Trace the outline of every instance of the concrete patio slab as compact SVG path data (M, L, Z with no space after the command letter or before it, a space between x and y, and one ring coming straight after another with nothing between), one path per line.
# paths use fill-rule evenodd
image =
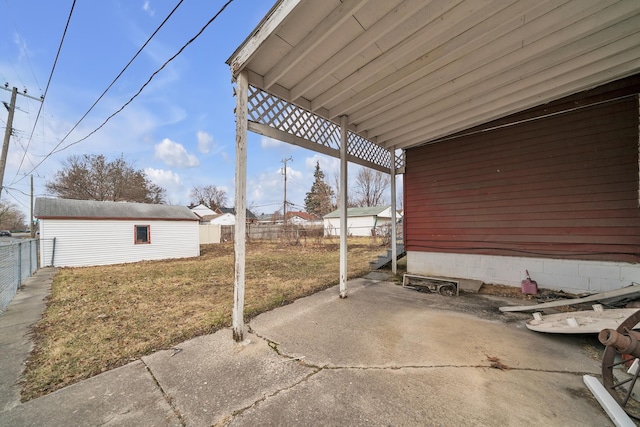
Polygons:
M256 404L236 415L228 426L345 426L518 426L527 425L568 426L611 425L592 405L578 375L527 371L504 371L488 369L440 367L434 368L373 369L324 369L297 386Z
M142 361L136 361L57 391L43 397L26 402L0 414L0 425L5 426L129 426L133 427L182 426L182 422L172 408Z
M579 347L584 337L562 337L528 331L522 322L504 323L504 316L493 312L496 320L481 318L483 307L475 305L476 313L467 313L463 297L450 297L418 292L390 283L358 279L349 282L349 297L341 301L334 289L323 291L276 310L261 315L251 321L251 326L255 333L278 344L279 352L292 357L305 356L305 363L316 366L342 367L463 366L490 366L489 357L499 359L501 363L515 369L541 370L557 372L600 373L600 363Z
M91 426L95 425L154 426L249 426L438 425L442 426L613 425L581 380L584 374L599 376L598 341L584 336L554 336L528 331L523 322L529 315L499 312L499 307L516 301L476 294L461 294L458 298L419 292L388 282L363 278L347 282L348 297L340 300L336 286L251 319L244 343L234 343L230 329L199 337L37 399L0 410L0 426Z
M248 333L243 343L234 343L230 330L226 329L216 333L186 341L174 349L158 352L142 358L180 413L186 426L209 426L221 422L232 414L281 391L293 387L302 381L315 370L280 356L266 341Z

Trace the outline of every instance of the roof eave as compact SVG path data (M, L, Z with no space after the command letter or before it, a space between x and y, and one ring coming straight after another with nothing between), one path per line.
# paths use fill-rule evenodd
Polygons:
M227 60L225 63L231 67L232 75L234 79L238 74L252 58L263 43L278 27L291 12L302 0L279 0L271 9L253 31Z

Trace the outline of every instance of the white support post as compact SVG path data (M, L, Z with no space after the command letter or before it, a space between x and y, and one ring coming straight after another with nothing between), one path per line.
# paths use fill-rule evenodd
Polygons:
M396 226L397 222L396 195L396 179L395 156L395 148L391 147L389 150L390 154L390 165L391 163L390 172L391 196L391 240L392 262L392 273L397 275L397 235Z
M234 303L232 319L233 339L237 342L244 341L244 290L245 284L246 214L246 179L247 157L247 110L248 88L248 76L246 71L241 71L237 77L236 98L236 162L235 185L235 214L236 218L234 240L235 266L234 289Z
M347 176L348 170L347 163L347 147L348 141L347 116L340 116L341 141L340 146L340 196L339 194L340 223L340 298L347 298L347 293L346 284L348 275L347 268L347 187L348 183Z

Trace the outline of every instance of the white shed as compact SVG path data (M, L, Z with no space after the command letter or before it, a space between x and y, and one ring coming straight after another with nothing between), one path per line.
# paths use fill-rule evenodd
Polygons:
M292 224L304 226L314 225L318 225L318 226L322 224L322 219L314 214L311 214L307 212L298 212L292 211L294 212L287 212L287 222Z
M391 222L391 206L383 206L381 207L373 207L351 208L347 208L347 234L353 236L372 236L380 233L384 227L390 226ZM340 227L340 212L337 210L328 214L323 217L325 235L330 236L338 236L341 234ZM395 217L399 220L402 216L398 213Z
M235 225L235 217L236 216L231 213L225 213L221 214L217 214L211 217L209 221L210 224L225 225Z
M202 218L202 217L210 215L216 215L216 212L205 205L203 204L199 204L199 205L191 207L190 208L191 211L197 215Z
M173 206L154 204L119 202L109 202L47 198L37 198L34 211L39 221L40 237L40 254L41 266L91 266L174 258L194 257L200 255L198 217L185 206Z

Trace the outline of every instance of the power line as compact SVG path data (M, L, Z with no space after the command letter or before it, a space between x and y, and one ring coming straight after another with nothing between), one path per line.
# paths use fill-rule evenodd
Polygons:
M6 194L7 194L13 198L16 202L22 206L22 207L27 208L27 206L22 203L19 199L10 192L8 187L4 187L5 191L6 189ZM29 195L23 192L22 193L28 196ZM13 190L15 189L10 189Z
M65 26L58 48L51 71L45 88L45 91L41 98L42 102L40 104L38 111L26 148L19 165L16 171L16 175L14 177L14 183L17 176L27 154L33 134L35 130L37 124L44 105L44 98L46 97L52 78L54 72L57 64L63 43L64 42L69 25L75 6L77 0L73 0L73 2Z
M79 143L85 140L102 128L112 118L118 114L132 102L144 89L160 71L161 71L172 61L179 55L180 55L185 48L199 37L204 31L233 0L229 0L205 25L201 30L184 45L180 48L178 52L168 59L160 68L156 70L140 88L123 106L112 114L99 126L84 137L79 140L69 144L59 150L55 150L62 142L62 141L56 146L51 154L55 154L62 151L71 146Z
M180 0L178 3L162 22L139 49L131 59L102 93L98 98L91 106L74 125L69 131L61 140L54 149L55 150L61 145L79 125L94 108L98 103L128 68L144 49L174 13L183 2L185 0ZM88 134L86 138L92 134Z
M49 157L83 141L87 139L98 131L103 127L115 116L123 110L140 94L159 72L163 70L167 65L183 52L185 48L198 38L206 29L234 0L228 0L210 20L188 41L171 57L156 70L140 88L125 104L112 114L101 124L99 126L84 137L59 149L57 148L61 145L63 141L60 141L35 167L16 182L31 174L36 169Z
M29 194L17 188L13 187L3 187L4 190L11 191L15 191L27 196L29 196Z
M12 15L11 20L16 32L17 37L23 52L26 58L31 72L35 82L41 92L42 91L31 63L30 58L23 39L18 28L15 20ZM4 0L10 13L13 15L12 11L9 4L8 0Z

